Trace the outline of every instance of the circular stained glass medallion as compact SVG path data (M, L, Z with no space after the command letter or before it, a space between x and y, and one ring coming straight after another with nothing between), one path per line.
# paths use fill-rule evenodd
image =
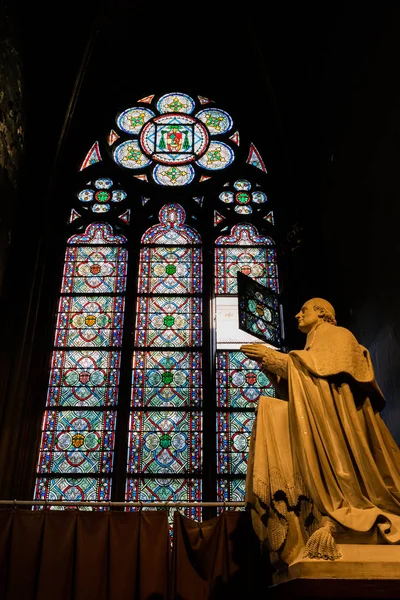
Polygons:
M199 121L193 117L185 115L168 114L156 117L146 124L140 136L140 145L144 152L156 161L165 164L181 164L191 162L203 155L207 148L209 140L209 136L206 127Z
M227 203L232 203L234 200L234 194L231 192L223 192L219 195L219 199L223 202L229 204Z
M78 197L81 202L89 202L93 200L94 194L93 190L87 189L86 189L79 192Z
M112 196L111 200L114 202L120 202L124 200L127 196L126 192L125 192L121 190L116 190L112 192Z
M239 204L243 205L248 204L251 200L251 198L249 194L245 192L238 192L236 195L236 202Z
M110 193L104 190L102 190L95 193L95 198L97 201L98 202L103 203L107 202L110 198Z
M110 209L110 205L108 204L100 204L96 203L92 205L92 211L96 213L101 213L108 212Z
M241 190L245 190L246 191L251 189L251 184L249 181L242 179L235 181L234 186L235 189L241 191Z
M207 151L203 157L195 162L200 166L208 170L219 170L227 168L234 160L235 156L233 150L226 144L222 142L215 142L210 143Z
M232 126L232 120L229 114L222 110L218 109L211 108L207 108L202 110L196 115L207 127L211 135L223 134L230 130Z
M165 186L179 186L188 185L193 179L195 175L195 171L191 165L170 166L162 165L156 165L153 171L153 176L156 183Z
M267 198L266 194L262 192L256 191L257 192L252 192L252 201L259 204L267 202Z
M130 140L122 143L114 150L114 159L120 166L131 169L140 169L149 165L152 162L142 153L137 140Z
M119 128L123 131L130 134L138 134L142 128L145 123L155 116L153 112L146 108L133 107L126 110L119 115L116 121Z
M238 214L247 215L252 213L252 209L250 206L246 206L236 205L234 209Z
M195 107L195 103L193 99L189 96L185 94L179 93L168 93L161 97L157 103L157 108L160 113L184 113L188 114L192 113Z
M111 179L107 178L99 178L101 179L97 179L94 183L94 186L98 189L108 189L112 187L113 183L113 182Z

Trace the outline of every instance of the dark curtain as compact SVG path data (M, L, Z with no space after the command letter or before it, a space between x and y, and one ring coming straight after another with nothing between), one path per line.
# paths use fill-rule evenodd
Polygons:
M174 523L174 541L171 560L171 550L167 511L113 512L54 511L17 510L0 510L0 599L5 600L100 600L203 600L243 599L256 591L259 584L265 589L270 584L268 565L262 564L257 541L253 534L247 513L239 512L227 512L214 519L200 523L188 519L176 512Z
M214 519L200 523L191 520L176 512L174 516L174 537L171 584L171 596L173 600L243 600L252 596L257 597L262 589L262 597L267 597L267 589L271 584L271 568L268 558L260 556L259 543L252 529L249 513L228 511Z
M0 511L0 599L5 600L48 600L53 597L59 600L159 600L168 598L168 585L170 554L170 544L166 511L122 512L43 511Z

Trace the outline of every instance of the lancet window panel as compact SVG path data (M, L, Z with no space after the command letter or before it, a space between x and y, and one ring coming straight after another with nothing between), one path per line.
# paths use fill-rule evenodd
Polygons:
M217 475L217 498L222 501L243 501L244 497L249 445L254 416L254 411L261 395L275 396L275 390L267 376L260 370L259 365L245 356L240 350L241 344L260 340L239 329L237 276L238 272L248 275L263 285L278 291L278 277L275 244L271 238L259 235L255 226L249 223L241 223L233 226L228 234L217 238L215 245L215 291L217 352L216 357L216 385Z
M121 353L122 332L124 313L127 261L126 237L114 235L111 226L105 223L91 223L83 234L74 235L69 239L66 251L54 342L55 348L52 354L46 409L44 413L34 499L44 500L99 501L111 499L111 479L113 470Z
M160 223L147 230L142 236L140 254L132 375L131 409L129 429L126 494L126 500L175 501L201 501L202 451L202 258L201 239L197 232L185 224L186 213L180 205L172 203L164 206L159 213ZM200 518L200 509L185 511L189 515Z

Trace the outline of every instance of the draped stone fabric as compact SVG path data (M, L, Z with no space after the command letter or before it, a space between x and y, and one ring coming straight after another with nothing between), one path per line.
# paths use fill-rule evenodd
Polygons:
M267 545L275 562L293 562L310 535L321 520L321 515L332 519L340 526L354 532L368 532L377 527L384 543L400 543L400 451L376 409L384 405L383 397L376 382L368 351L362 347L348 330L322 322L307 338L305 351L291 351L287 357L288 401L261 398L253 432L247 480L247 498L252 508L253 523L261 541Z

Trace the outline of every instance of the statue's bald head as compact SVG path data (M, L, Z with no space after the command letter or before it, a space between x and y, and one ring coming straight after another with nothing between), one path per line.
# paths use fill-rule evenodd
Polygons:
M334 325L337 325L336 317L334 308L331 303L324 299L320 298L313 298L306 303L312 305L314 309L322 312L321 319Z

